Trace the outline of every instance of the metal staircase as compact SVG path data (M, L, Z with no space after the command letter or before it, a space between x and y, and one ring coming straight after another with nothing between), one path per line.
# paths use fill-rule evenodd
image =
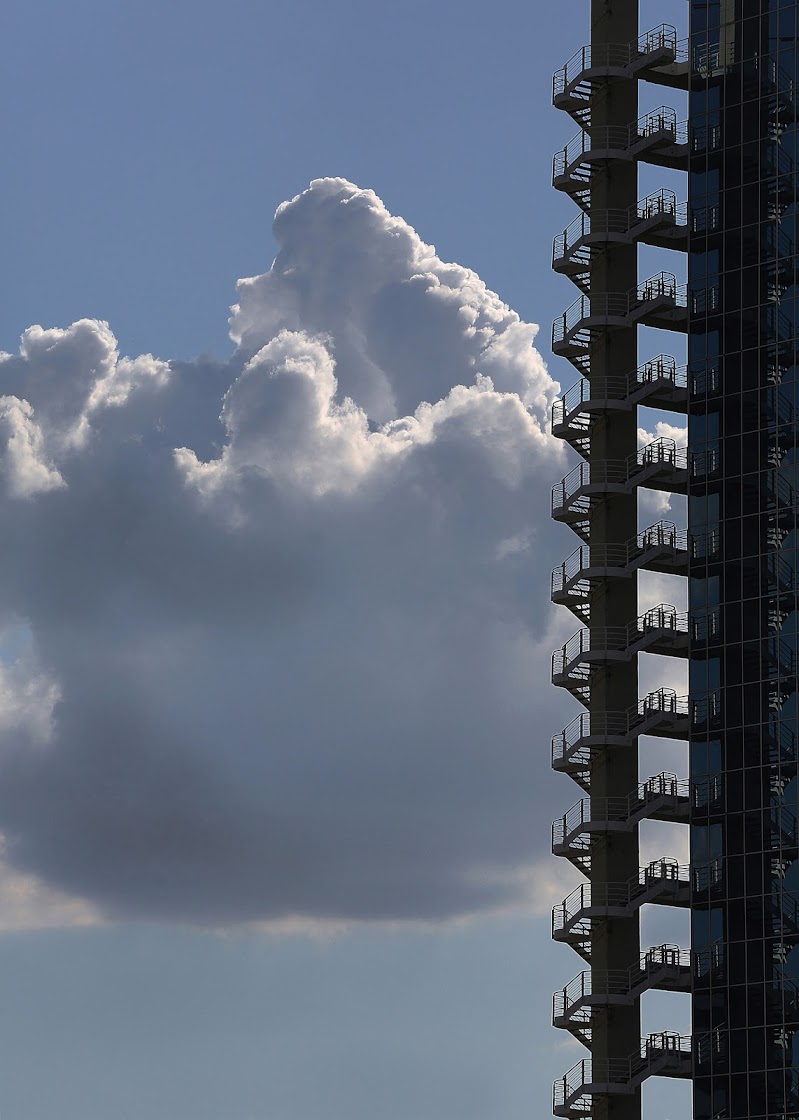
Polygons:
M649 949L641 955L638 963L627 970L605 971L596 969L580 972L565 988L553 994L553 1026L566 1030L586 1046L590 1047L592 1026L595 1009L604 1009L615 1006L628 1006L649 990L686 991L690 989L692 966L690 951L673 945L660 945Z
M583 790L591 792L591 762L599 755L615 748L632 750L639 736L644 735L674 739L688 739L690 724L702 718L703 712L692 712L693 719L689 718L688 696L679 696L671 689L661 689L640 700L636 706L625 712L583 712L557 735L553 736L551 757L553 770L569 775Z
M595 669L609 662L629 662L640 652L688 656L688 612L678 613L674 605L660 604L641 615L627 626L594 628L584 627L571 636L563 646L552 653L552 684L565 688L586 704L590 704L590 681ZM791 649L782 643L786 658Z
M579 1062L555 1083L553 1091L553 1111L556 1116L577 1120L593 1115L593 1099L596 1095L613 1096L631 1096L646 1079L654 1075L688 1078L692 1076L692 1041L690 1037L668 1032L660 1032L643 1039L639 1049L626 1059L585 1059Z
M590 367L590 350L602 333L615 329L630 328L640 324L666 329L686 331L688 318L687 288L685 284L678 284L673 274L662 272L649 278L626 293L608 293L581 295L552 324L552 352L558 356L566 357L581 372Z
M686 495L689 478L709 476L719 467L712 446L691 462L686 448L663 436L640 448L637 437L638 405L685 414L690 388L717 392L720 372L712 359L691 373L668 354L638 362L637 339L640 326L685 332L694 304L674 274L665 270L640 282L637 271L638 244L685 252L690 228L686 206L667 188L639 197L637 164L687 171L690 151L705 151L714 160L719 138L710 127L693 137L668 105L640 116L637 81L688 89L689 48L667 24L639 35L636 4L602 5L593 0L593 41L555 73L552 99L581 129L553 158L553 186L575 201L581 211L553 242L552 268L575 284L579 296L552 324L552 352L575 366L581 378L552 405L552 433L567 442L582 459L551 491L551 516L572 529L581 542L551 574L551 599L571 610L583 626L552 655L552 682L570 692L585 710L552 739L552 767L575 781L586 795L552 825L552 852L570 861L587 879L552 911L552 937L572 947L592 967L554 995L553 1022L593 1052L555 1082L553 1108L558 1117L641 1120L641 1084L652 1075L690 1077L693 1063L691 1040L665 1031L641 1040L640 1000L651 989L689 991L693 967L690 952L671 945L640 949L639 918L643 905L688 906L692 891L714 891L714 869L695 874L668 856L640 868L637 831L646 820L686 823L690 811L711 812L724 794L717 784L691 790L688 779L665 773L638 781L638 738L643 735L686 740L693 729L712 728L720 710L713 694L695 704L665 687L638 698L638 653L686 657L692 636L688 615L665 603L641 613L636 603L639 570L686 576L690 556L714 555L720 546L718 530L690 535L664 520L639 531L636 500L639 487ZM794 492L777 472L777 459L764 503L774 510L774 534L783 533ZM790 668L777 614L772 640L774 704L785 703L779 682ZM788 349L774 347L774 414L790 424L792 403L779 397L779 381L787 373ZM777 73L768 76L763 94L774 98L787 122L795 91ZM775 211L783 210L796 185L786 164L768 185ZM776 858L796 836L796 823L781 816L772 823ZM796 747L776 731L772 749L783 757L786 776L796 771ZM773 276L775 299L791 279L787 265ZM690 218L711 228L719 215L711 208ZM775 563L762 577L783 584L789 576ZM711 288L692 297L710 306L719 294ZM774 438L774 456L788 449L787 439ZM711 630L718 623L710 614L699 623ZM775 165L783 158L779 145L773 144ZM777 305L768 310L780 326Z
M652 165L687 171L689 152L687 121L678 121L675 109L661 105L628 125L597 125L590 123L572 138L553 158L553 186L567 194L587 213L591 212L591 182L596 175L603 173L608 163L617 162L628 163L641 161Z
M675 441L668 437L660 437L641 448L626 460L585 461L579 464L551 489L551 515L554 520L568 524L581 539L588 544L591 534L591 515L597 505L613 494L628 495L643 487L679 494L686 494L688 479L688 461L687 448L677 446ZM775 482L775 486L784 484L781 478Z
M582 798L562 817L552 823L552 854L567 858L580 870L590 876L592 843L602 840L607 833L614 831L632 831L639 822L645 819L687 823L690 804L689 781L672 774L663 773L649 778L625 798Z
M678 366L672 356L662 354L645 362L630 374L618 377L612 375L601 380L582 378L553 403L552 410L552 434L565 440L585 459L589 454L591 425L605 412L614 410L632 412L638 404L676 412L685 412L688 396L686 364Z
M685 89L688 73L688 39L678 41L675 28L666 24L662 24L628 44L611 43L592 44L584 46L553 75L553 105L570 113L581 126L590 115L591 97L611 78L628 78L644 77L650 82Z
M640 869L638 875L625 882L584 883L579 886L552 910L552 936L554 940L568 944L589 963L592 955L592 927L613 918L629 919L648 903L685 907L689 904L691 889L691 868L666 856Z
M582 621L588 623L590 616L590 600L593 584L608 579L630 579L641 570L686 576L689 552L688 534L686 530L678 530L672 522L661 521L652 525L624 545L581 545L551 572L551 601L566 606ZM792 575L793 569L783 563L783 568Z
M662 189L647 196L627 210L608 210L579 214L574 220L553 242L552 268L556 273L568 276L583 293L590 292L590 271L592 259L596 259L609 244L628 244L641 243L686 251L688 234L687 203L678 203L673 191Z

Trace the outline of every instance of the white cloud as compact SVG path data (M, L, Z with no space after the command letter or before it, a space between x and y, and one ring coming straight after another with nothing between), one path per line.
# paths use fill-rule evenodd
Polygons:
M642 427L638 427L638 438L639 446L644 446L656 439L663 438L673 439L678 446L685 446L687 438L687 424L683 422L679 424L674 424L668 421L660 420L656 422L653 433Z
M21 364L10 360L0 372L6 383L20 379L27 398L35 404L38 421L46 435L50 452L56 456L84 443L90 434L92 417L102 409L122 406L136 390L148 386L162 389L169 375L169 365L146 354L133 359L119 357L115 336L106 322L82 318L66 329L56 328L44 329L39 325L30 326L22 335L20 346Z
M8 494L13 498L31 498L38 494L64 487L65 483L59 472L47 458L42 430L34 417L34 411L29 402L13 396L0 396L0 440L4 439L4 445L0 461L0 467Z
M535 333L469 270L445 262L373 194L340 180L320 180L277 212L279 254L269 273L241 282L231 329L239 347L228 362L183 363L121 357L108 324L84 319L65 329L26 331L19 355L0 364L7 404L2 515L15 547L0 556L0 622L25 620L37 658L7 658L0 676L0 719L7 737L0 761L0 823L10 867L108 919L135 916L219 926L266 923L277 929L357 921L426 921L550 900L553 875L536 864L551 811L543 789L551 734L569 720L548 681L550 649L565 620L550 609L541 576L569 539L548 522L548 484L566 471L563 446L546 433L549 405L558 390L531 344Z
M390 214L373 191L359 189L344 179L315 180L308 189L277 209L273 232L281 249L269 273L240 281L230 331L243 352L252 355L284 329L329 336L334 342L342 395L356 399L372 418L381 421L414 413L420 401L436 402L446 396L453 385L472 382L477 372L489 376L498 391L516 393L541 416L559 391L532 345L537 327L523 322L472 270L442 261L403 219Z

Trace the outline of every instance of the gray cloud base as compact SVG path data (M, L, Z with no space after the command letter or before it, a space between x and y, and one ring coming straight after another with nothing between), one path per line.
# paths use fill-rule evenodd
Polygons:
M0 682L0 823L13 864L96 904L110 918L151 918L215 926L296 918L357 920L444 918L519 902L541 838L531 825L535 778L552 724L543 709L548 649L537 524L546 519L545 485L557 471L563 450L544 432L547 407L557 389L532 345L534 333L468 270L445 263L369 191L329 178L279 208L274 227L280 251L269 273L241 282L230 328L238 347L229 362L166 363L149 356L121 359L108 325L85 319L64 330L29 329L18 355L0 363L0 466L7 545L0 562L0 608L6 636Z

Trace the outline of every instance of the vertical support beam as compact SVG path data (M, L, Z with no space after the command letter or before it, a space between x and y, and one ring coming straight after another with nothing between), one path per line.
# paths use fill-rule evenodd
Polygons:
M628 918L614 918L598 923L591 942L591 969L625 971L637 964L640 951L639 914ZM596 1008L593 1018L592 1056L597 1059L626 1057L637 1050L641 1034L639 1001L630 1007ZM592 849L591 884L626 882L638 874L639 863L637 828L632 834L611 832ZM609 378L626 374L637 367L637 327L601 332L591 350L590 381L599 388ZM591 715L629 710L638 700L637 661L628 664L611 662L593 675L590 702ZM599 417L591 430L590 460L625 460L637 450L637 419L634 411L609 411ZM629 625L638 615L637 578L626 580L609 580L597 585L590 601L590 629ZM591 798L626 797L638 783L638 754L636 745L627 750L616 748L599 755L592 765ZM638 36L638 0L591 0L592 47L633 42ZM590 211L633 208L638 198L638 175L636 162L613 161L591 179ZM591 519L590 542L592 548L628 541L637 533L637 497L612 494L597 506ZM591 129L627 127L638 119L638 82L634 79L614 79L603 85L591 103ZM638 284L636 246L611 245L594 262L590 275L590 297L627 292ZM608 1096L603 1102L608 1120L641 1120L641 1090L630 1096Z

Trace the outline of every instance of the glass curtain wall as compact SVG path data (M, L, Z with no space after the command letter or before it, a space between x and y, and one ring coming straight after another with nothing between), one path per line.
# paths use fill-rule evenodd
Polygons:
M691 648L690 652L692 816L692 946L694 953L695 1118L704 1120L799 1117L799 838L797 834L797 494L797 371L796 310L797 176L797 45L799 3L774 0L691 0L691 45L694 74L691 96L692 148L689 194L690 214L689 446L693 457L689 495Z

